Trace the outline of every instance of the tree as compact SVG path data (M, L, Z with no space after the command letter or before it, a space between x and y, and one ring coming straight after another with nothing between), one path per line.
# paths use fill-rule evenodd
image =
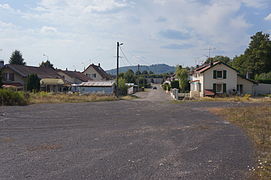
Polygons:
M149 74L154 74L154 72L153 71L149 71Z
M25 63L23 58L21 52L17 50L15 50L12 54L9 61L9 64L25 65L27 64Z
M226 64L230 64L231 60L229 57L225 56L217 56L209 58L205 61L205 64L208 64L212 62L217 62L218 61L222 62Z
M0 68L0 87L1 89L3 84L2 79L2 73Z
M136 75L141 75L141 72L140 71L136 71Z
M40 89L40 80L37 75L38 74L30 74L32 75L28 75L27 80L27 90L30 91L39 91Z
M122 95L123 96L127 95L128 85L127 87L126 82L124 78L119 78L118 83L118 92L119 94L117 95Z
M54 68L53 65L54 64L50 64L52 63L48 60L44 62L43 60L42 63L41 62L40 67L53 68Z
M125 73L124 74L124 78L127 83L135 83L135 76L134 72L130 69Z
M238 57L235 57L232 64L236 69L241 70L242 74L250 73L252 76L252 78L254 78L256 74L267 73L271 71L271 42L269 38L269 34L265 34L261 32L257 32L256 34L251 37L251 41L247 49L245 50L244 54Z
M185 92L187 90L189 82L188 79L188 73L187 69L183 68L181 67L183 66L177 66L176 71L176 77L177 77L179 81L179 85L181 92Z
M141 73L144 75L148 75L148 71L146 70L145 70Z

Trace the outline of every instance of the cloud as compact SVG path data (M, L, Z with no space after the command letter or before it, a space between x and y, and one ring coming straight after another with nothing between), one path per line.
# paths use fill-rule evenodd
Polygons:
M263 19L267 20L265 21L271 21L271 13Z
M161 48L175 50L185 49L193 47L192 45L186 44L167 44L169 45L161 46Z
M58 30L54 27L47 26L43 26L40 30L41 33L45 34L49 34L50 32L50 34L58 32L56 31Z
M172 39L179 40L186 39L188 38L187 34L186 34L182 32L177 30L168 29L166 30L160 31L159 34L161 36L168 39Z
M164 17L160 17L156 19L156 22L160 23L165 22L168 20Z

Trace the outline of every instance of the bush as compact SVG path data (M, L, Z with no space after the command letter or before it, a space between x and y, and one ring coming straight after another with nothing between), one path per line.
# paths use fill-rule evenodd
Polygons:
M28 103L29 98L26 96L28 95L22 92L18 92L6 89L0 89L0 105L6 105L10 106L17 105L27 105Z
M170 84L166 83L162 85L162 88L166 91L170 91L171 87Z
M175 81L171 81L171 88L173 89L174 88L179 89L179 81L177 80L173 80Z

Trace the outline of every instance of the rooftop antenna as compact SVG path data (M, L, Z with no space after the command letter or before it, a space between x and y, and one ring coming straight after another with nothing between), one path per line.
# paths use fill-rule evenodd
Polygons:
M212 57L211 56L211 51L217 50L215 49L217 48L213 48L209 47L208 49L202 49L204 50L208 50L208 58Z

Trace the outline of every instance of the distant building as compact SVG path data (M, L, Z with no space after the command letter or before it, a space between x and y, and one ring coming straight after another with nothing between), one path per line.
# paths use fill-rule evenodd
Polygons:
M72 93L73 92L77 92L81 94L98 94L113 95L115 91L115 81L90 81L88 82L84 82L80 84L73 84L71 88Z
M92 81L93 79L87 76L81 72L76 71L62 70L57 69L56 72L57 70L57 72L67 84L79 84L83 82L85 82Z
M95 81L103 81L112 79L110 75L105 72L100 66L100 64L97 65L99 66L92 64L88 66L83 72L83 74L84 74L88 77L94 80Z

